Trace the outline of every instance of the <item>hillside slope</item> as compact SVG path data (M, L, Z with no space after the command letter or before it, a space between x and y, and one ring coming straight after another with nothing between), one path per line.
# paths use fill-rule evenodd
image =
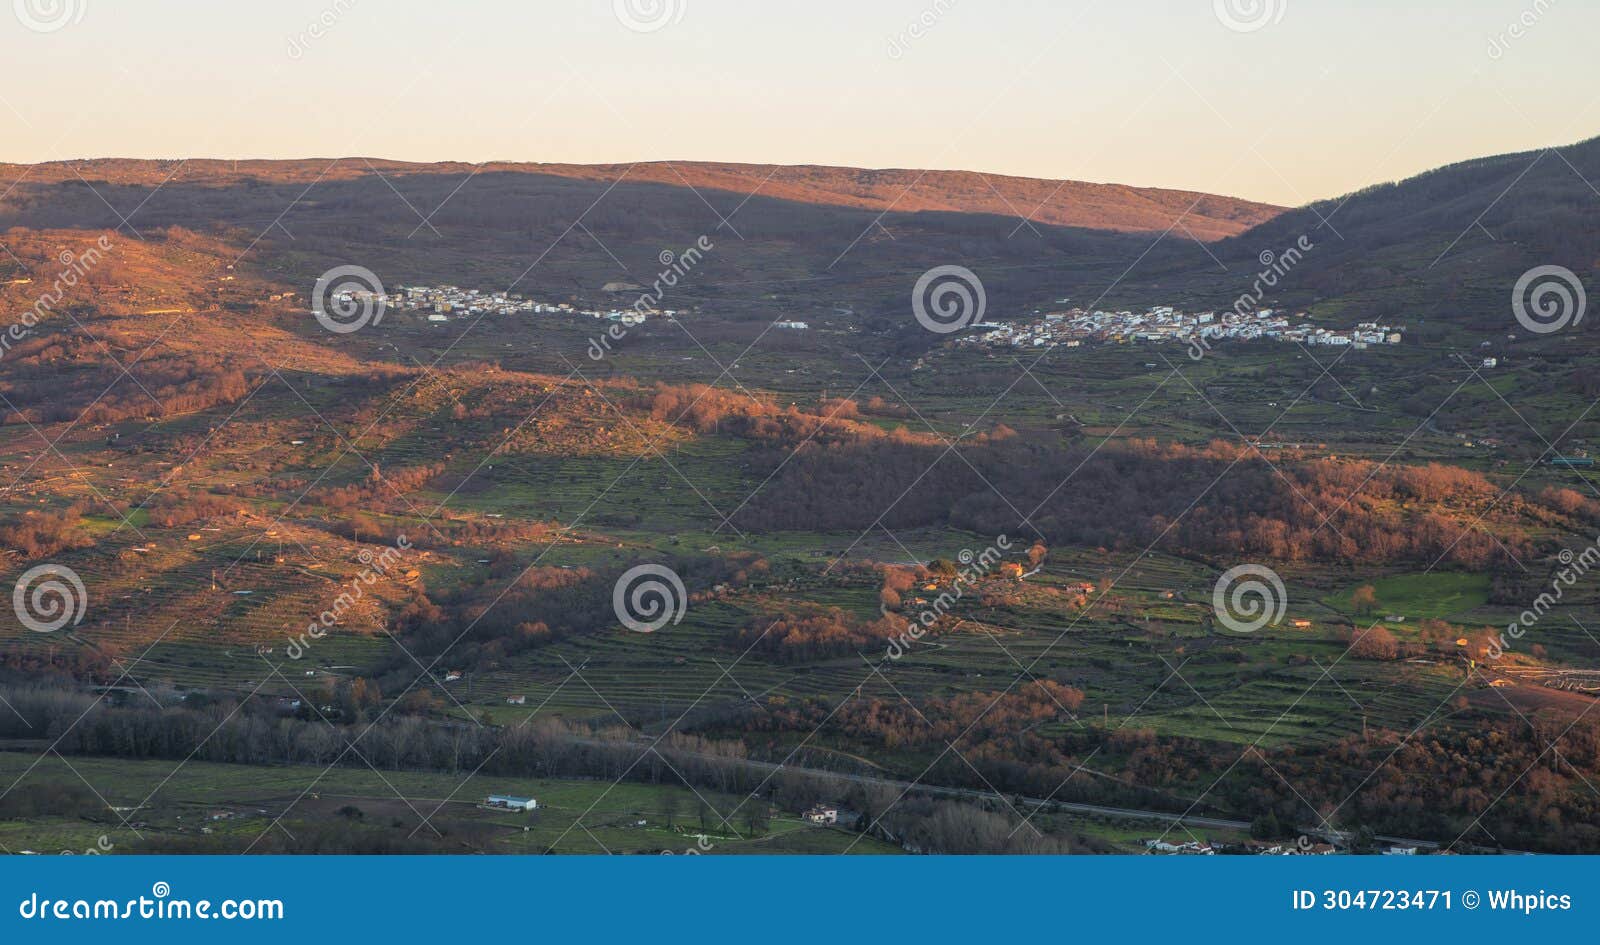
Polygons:
M1510 319L1509 296L1518 278L1533 266L1565 266L1591 287L1600 284L1600 137L1558 148L1476 159L1293 210L1211 248L1226 263L1255 271L1254 257L1265 250L1281 251L1305 234L1315 246L1284 284L1303 301L1330 300L1372 316L1440 316L1460 326L1502 326Z

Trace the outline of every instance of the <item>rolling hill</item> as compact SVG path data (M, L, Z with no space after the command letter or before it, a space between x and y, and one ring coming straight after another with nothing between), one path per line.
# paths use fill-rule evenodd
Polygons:
M0 165L0 176L27 185L86 183L124 188L236 188L289 187L359 181L387 190L433 178L450 179L454 185L478 176L501 185L520 180L544 183L551 198L576 184L601 186L654 184L694 191L725 216L754 196L796 204L895 213L957 213L1023 217L1036 224L1125 233L1163 232L1180 213L1191 233L1208 240L1230 237L1283 213L1283 208L1234 198L1183 191L956 171L658 161L625 165L572 165L497 162L417 164L359 157L284 161L154 160L107 159L32 165ZM435 204L418 203L425 215Z
M1301 305L1316 302L1380 318L1438 317L1455 326L1502 327L1510 318L1509 297L1518 278L1533 266L1562 265L1592 287L1600 276L1600 137L1566 146L1466 161L1287 212L1210 248L1226 264L1252 273L1259 265L1252 259L1265 250L1281 251L1305 234L1315 245L1284 285Z

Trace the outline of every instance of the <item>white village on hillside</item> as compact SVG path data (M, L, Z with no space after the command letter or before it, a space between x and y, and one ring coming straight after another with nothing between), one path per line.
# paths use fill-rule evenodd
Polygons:
M1233 311L1188 313L1169 306L1158 306L1141 313L1126 311L1087 311L1077 308L1034 315L1034 319L1013 323L981 323L972 327L978 332L960 338L957 344L1019 348L1078 347L1089 343L1172 342L1208 347L1217 340L1266 340L1324 346L1351 346L1358 351L1373 345L1400 344L1403 330L1371 322L1358 324L1355 328L1342 331L1316 327L1305 321L1305 312L1294 315L1268 308L1245 313Z
M671 309L662 310L644 303L634 304L625 309L583 308L572 304L540 301L515 292L466 289L451 285L431 286L400 286L397 291L381 294L367 290L350 290L338 292L334 297L340 304L373 303L380 299L386 307L402 311L426 312L428 322L445 323L454 318L488 315L511 315L524 314L566 316L583 316L619 322L625 325L637 325L652 317L674 318L679 312ZM291 297L293 293L274 297L273 301Z
M464 316L532 314L541 315L577 315L620 322L627 325L642 324L648 316L676 317L676 310L660 310L650 306L637 304L624 309L588 309L565 303L546 302L529 298L521 293L498 291L487 293L477 289L464 289L452 285L432 286L401 286L399 291L388 296L388 304L401 310L428 311L429 322L445 322L451 318Z

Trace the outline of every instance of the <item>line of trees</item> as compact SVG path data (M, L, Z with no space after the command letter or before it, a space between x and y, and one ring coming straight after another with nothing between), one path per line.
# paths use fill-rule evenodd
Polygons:
M964 802L909 797L894 805L902 792L818 772L751 765L743 743L675 732L653 743L624 728L589 730L551 718L516 727L499 728L392 715L367 726L282 715L271 700L218 701L197 709L183 706L110 705L86 692L15 683L0 690L17 712L0 721L0 737L47 738L62 753L134 758L193 759L222 763L372 766L394 770L427 770L500 776L587 779L694 787L745 798L755 791L781 808L799 813L819 802L842 803L867 813L861 829L921 852L968 853L1073 852L1077 844L1060 837L1040 837L1003 813ZM437 852L432 841L407 843L357 831L330 828L281 852ZM34 805L0 809L19 818L53 811ZM714 817L734 817L743 811L714 811ZM193 851L196 843L184 840L180 848Z

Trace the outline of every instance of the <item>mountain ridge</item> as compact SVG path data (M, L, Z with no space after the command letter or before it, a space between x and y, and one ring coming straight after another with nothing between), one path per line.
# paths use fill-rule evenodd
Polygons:
M410 162L357 156L270 160L100 158L35 164L0 164L0 175L37 184L100 180L126 186L161 186L173 182L230 185L252 181L281 184L432 175L516 174L576 181L652 183L748 198L756 195L810 205L904 213L929 212L965 213L1015 217L1030 223L1123 233L1164 232L1178 216L1197 238L1214 240L1240 234L1285 212L1287 208L1238 198L1195 191L996 174L976 171L692 161L585 164L514 162Z

